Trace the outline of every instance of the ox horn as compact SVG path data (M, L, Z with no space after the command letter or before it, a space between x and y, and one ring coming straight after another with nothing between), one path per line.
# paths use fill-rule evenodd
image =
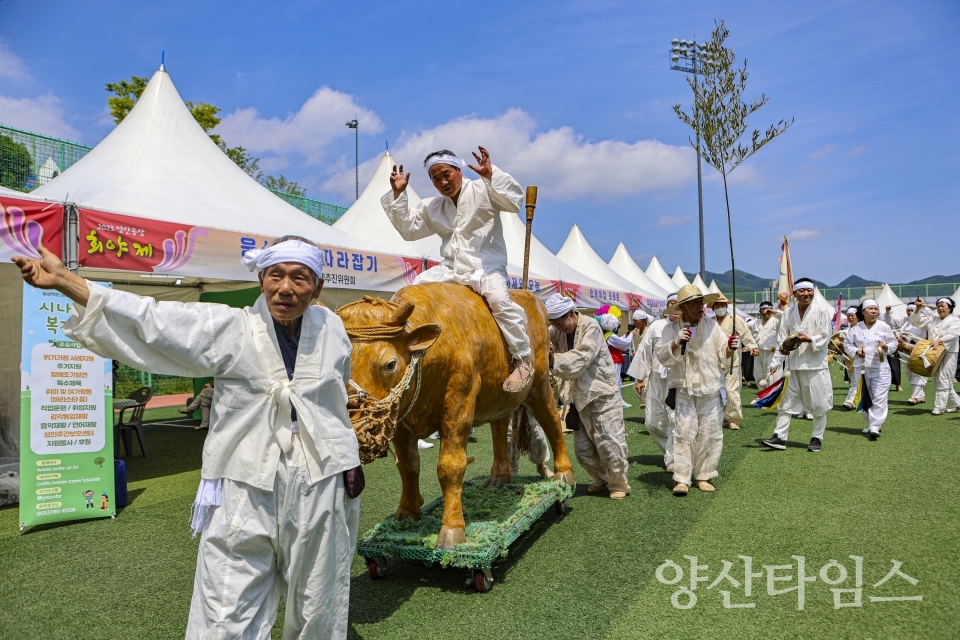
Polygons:
M394 310L389 320L387 320L385 324L392 326L402 326L406 324L415 307L414 303L404 302Z

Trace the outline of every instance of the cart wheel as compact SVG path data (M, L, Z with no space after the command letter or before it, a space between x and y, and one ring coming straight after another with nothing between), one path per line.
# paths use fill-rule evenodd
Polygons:
M474 585L478 592L483 593L489 592L493 585L493 580L492 576L488 577L487 573L482 570L476 570L474 574Z
M555 504L555 509L556 513L561 515L565 513L567 509L567 506L565 500L561 501L557 501Z
M367 559L368 572L372 580L380 580L386 575L386 567L385 562L382 568L379 563L374 559Z

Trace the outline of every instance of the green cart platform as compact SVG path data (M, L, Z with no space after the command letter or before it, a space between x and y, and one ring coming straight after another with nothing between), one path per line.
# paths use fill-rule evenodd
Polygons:
M470 574L467 586L472 583L479 592L486 592L492 587L494 580L491 570L495 561L506 556L508 547L552 506L560 515L566 511L566 499L573 495L574 488L562 482L527 476L514 477L511 483L498 488L484 488L484 476L464 482L462 498L467 540L452 550L437 550L436 543L442 520L443 508L442 496L421 508L421 519L418 523L411 520L397 521L390 516L360 537L357 546L357 554L365 559L370 577L377 581L386 575L388 559L418 560L428 565L437 563L444 567L466 568Z

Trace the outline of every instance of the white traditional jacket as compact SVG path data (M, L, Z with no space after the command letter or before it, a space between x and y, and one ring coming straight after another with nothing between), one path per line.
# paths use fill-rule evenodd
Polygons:
M220 304L162 302L89 283L90 297L87 306L74 305L74 315L63 327L67 335L102 357L115 359L138 369L169 375L216 378L209 432L204 446L201 477L206 480L230 479L272 492L281 451L292 447L291 404L295 408L311 484L359 465L358 443L346 408L345 380L349 380L351 347L340 318L326 308L314 305L303 315L294 378L289 380L278 345L274 323L262 294L253 307L239 309Z
M762 320L758 320L755 324L756 328L756 338L757 346L761 351L774 352L778 347L778 333L780 321L777 316L773 316L764 324Z
M937 315L929 315L915 312L910 317L911 326L926 330L930 340L940 339L942 343L946 353L958 353L958 343L960 343L960 318L950 315L942 319Z
M464 178L457 203L445 196L425 198L416 208L410 208L406 190L394 201L392 190L381 197L381 204L396 229L405 240L412 241L437 234L441 239L442 264L451 269L459 276L468 278L479 270L507 269L507 254L500 212L518 213L523 201L523 189L513 177L494 166L491 180L471 180Z
M614 364L599 324L596 320L577 313L578 322L574 334L574 343L572 349L567 350L567 335L550 328L550 333L554 346L554 365L552 371L556 376L564 380L570 380L570 399L579 410L602 396L613 396L619 392L619 382L616 377Z
M655 355L655 351L662 338L663 330L670 321L666 317L655 321L647 328L633 358L627 372L632 377L638 380L647 380L650 376L665 377L664 372L668 371Z
M786 357L789 370L818 370L828 368L828 346L832 333L832 318L829 312L811 303L807 308L802 321L796 303L790 307L781 319L778 334L778 350L771 363L771 367L779 367ZM779 351L787 337L803 332L813 341L802 344L788 356L783 356Z
M715 320L704 316L697 324L693 338L687 344L685 353L681 356L681 347L677 347L674 353L674 342L683 328L682 319L667 323L655 352L661 364L669 369L667 388L684 389L690 396L707 396L718 392L725 387L726 372L723 366L728 356L727 346L728 337Z
M896 352L898 345L897 339L889 325L878 319L872 328L868 328L865 322L860 322L849 329L844 342L844 348L848 356L854 359L854 366L871 370L886 366L886 358L897 357ZM882 362L880 359L879 347L881 343L886 345L887 349ZM864 345L864 359L857 355L861 344Z

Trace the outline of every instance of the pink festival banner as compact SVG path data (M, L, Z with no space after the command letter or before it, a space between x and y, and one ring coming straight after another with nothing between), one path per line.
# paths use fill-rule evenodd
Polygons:
M61 204L41 202L13 197L0 196L0 216L2 220L0 227L0 262L7 263L15 256L35 258L41 257L36 249L40 243L60 258L62 251L63 208Z

